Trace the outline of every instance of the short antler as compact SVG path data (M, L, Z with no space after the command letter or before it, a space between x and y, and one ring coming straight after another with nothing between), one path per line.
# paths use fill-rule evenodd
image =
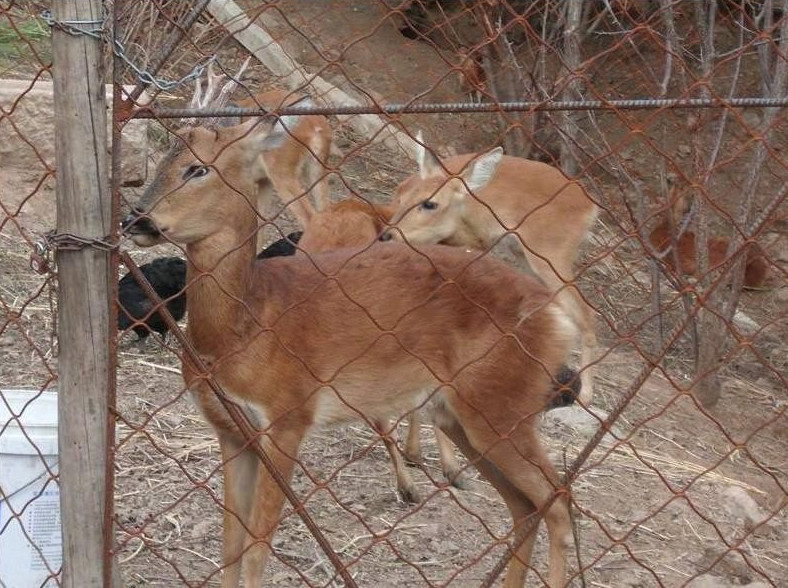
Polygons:
M201 77L195 78L195 89L190 102L190 108L201 110L211 108L220 108L228 103L233 93L239 85L242 78L252 58L248 56L236 74L231 77L219 90L219 84L227 75L223 73L217 74L214 70L212 62L207 69L207 86L203 94L203 83ZM201 126L215 126L219 117L207 117L202 119ZM181 119L184 125L193 125L197 122L195 117Z

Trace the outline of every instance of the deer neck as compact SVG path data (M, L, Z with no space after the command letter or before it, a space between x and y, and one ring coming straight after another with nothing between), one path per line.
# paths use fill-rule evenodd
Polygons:
M192 342L200 353L209 356L223 355L236 345L241 343L244 331L243 326L250 323L249 310L244 303L250 288L254 268L255 250L255 234L252 224L246 232L243 228L230 228L187 246L187 308L189 315L187 331Z
M481 249L485 248L489 240L480 227L469 221L466 217L462 217L458 225L454 235L450 240L444 242L449 245L469 247L477 249Z

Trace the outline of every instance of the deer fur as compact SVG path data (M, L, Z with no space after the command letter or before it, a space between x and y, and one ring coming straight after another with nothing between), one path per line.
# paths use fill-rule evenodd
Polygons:
M421 146L418 157L419 171L402 182L396 192L397 211L392 220L394 227L383 236L413 244L436 243L487 250L508 234L516 236L517 246L512 248L546 284L578 326L582 336L582 387L578 400L585 404L589 403L593 394L592 367L596 342L593 311L585 302L574 283L573 266L579 250L596 218L598 209L579 184L568 179L561 171L544 163L506 156L497 148L483 154L466 154L439 160L425 148L419 134L417 142Z
M312 255L317 264L304 255L255 260L256 183L264 174L261 155L280 146L287 134L280 126L252 121L235 127L216 129L190 128L179 133L187 148L176 149L167 156L124 226L140 247L167 240L185 246L187 254L188 336L218 383L245 411L261 433L257 439L286 480L290 480L303 438L316 427L357 420L372 421L396 418L428 403L436 422L505 499L517 531L536 510L545 518L549 540L549 585L563 587L566 576L565 550L572 540L566 492L547 502L561 483L539 440L535 421L549 400L551 376L565 361L575 328L545 286L493 259L442 246L425 247L422 254L403 244L377 242L363 251L348 249ZM245 587L260 586L273 535L279 523L284 496L203 380L188 360L183 363L183 378L219 439L224 466L223 588L237 588L242 573ZM508 588L522 586L536 535L533 528L511 559L505 583ZM328 278L315 265L342 267ZM293 117L282 117L286 129L297 125Z
M288 137L278 149L261 154L265 173L259 185L259 196L260 210L265 211L264 203L272 202L270 191L274 190L285 207L290 208L300 224L304 226L316 211L326 209L330 202L329 188L326 167L332 148L332 130L326 118L320 115L306 115L298 118ZM270 89L233 102L237 106L247 108L261 107L264 111L274 111L302 100L303 96L281 89ZM260 231L257 249L261 248L263 235ZM316 208L309 199L310 193L314 194Z
M374 243L385 229L393 213L391 205L376 205L358 198L347 198L331 204L328 208L313 215L306 224L299 248L309 255L344 248L364 248ZM408 414L408 434L402 455L397 446L396 423L392 429L391 423L375 422L375 429L381 436L392 461L399 495L407 502L416 503L420 501L420 495L405 462L422 463L422 454L420 432L422 419L418 410ZM462 488L466 487L466 478L456 458L452 444L439 427L434 426L440 461L445 478L456 487ZM333 271L338 268L320 268L326 271Z
M373 204L359 198L351 197L335 202L316 214L312 215L305 225L304 233L299 247L307 253L317 253L351 247L367 246L377 240L386 227L394 211L390 205Z

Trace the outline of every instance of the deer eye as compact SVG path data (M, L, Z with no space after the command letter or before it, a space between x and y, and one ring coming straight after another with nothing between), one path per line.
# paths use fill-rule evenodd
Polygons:
M210 170L207 166L201 165L192 165L187 168L182 177L184 181L194 178L202 177L208 174Z
M433 210L437 208L438 207L438 203L434 201L430 200L426 200L428 201L425 201L420 204L420 208L424 210Z

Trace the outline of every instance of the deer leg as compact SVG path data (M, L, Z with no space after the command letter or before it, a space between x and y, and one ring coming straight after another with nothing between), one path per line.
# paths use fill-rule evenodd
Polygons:
M249 533L246 538L246 547L243 570L244 586L250 588L261 585L264 568L271 551L271 541L280 521L280 517L285 498L281 489L263 465L259 463L256 483L253 491L254 501L252 505L248 527ZM270 427L266 436L261 439L260 444L286 482L290 482L301 441L306 431L307 425L296 418L289 418Z
M408 432L404 452L405 459L412 464L420 464L422 461L422 453L420 433L421 425L421 415L419 410L414 410L408 414Z
M376 421L373 423L376 430L382 439L391 459L397 482L398 493L405 502L412 503L416 503L420 502L420 497L412 477L406 466L401 453L397 445L397 435L396 428L392 428L381 421Z
M442 470L447 481L456 487L462 489L467 489L467 477L463 472L457 460L452 443L439 427L435 426L433 428L436 438ZM419 411L413 411L409 416L409 426L406 447L404 452L407 460L416 465L422 462L422 453L420 436L421 422L421 415Z
M221 584L222 588L237 588L239 584L245 531L249 518L252 494L246 490L254 483L257 474L258 462L254 454L226 435L219 435L219 442L224 472L224 495L222 559L223 573Z
M494 465L503 477L520 492L542 513L547 527L549 540L549 566L548 585L553 588L563 586L566 578L566 566L565 551L573 542L569 513L569 507L566 495L558 496L548 507L547 503L559 484L558 475L542 448L531 420L520 421L516 410L508 409L506 413L502 411L483 415L475 408L462 402L454 402L452 407L473 449ZM507 574L505 586L511 588L522 585L521 577L525 572L519 569L523 562L514 562ZM495 423L506 436L491 428L490 423Z
M468 489L468 479L466 474L461 467L456 457L454 446L449 437L437 426L433 427L439 452L440 460L444 475L447 481L454 486L460 489Z
M518 537L525 523L535 514L536 510L532 502L502 474L500 470L475 449L456 419L447 419L442 424L442 429L445 433L457 446L470 462L496 489L504 500L509 510L513 520L513 536ZM505 588L522 588L529 565L538 527L535 524L513 555L506 577Z

